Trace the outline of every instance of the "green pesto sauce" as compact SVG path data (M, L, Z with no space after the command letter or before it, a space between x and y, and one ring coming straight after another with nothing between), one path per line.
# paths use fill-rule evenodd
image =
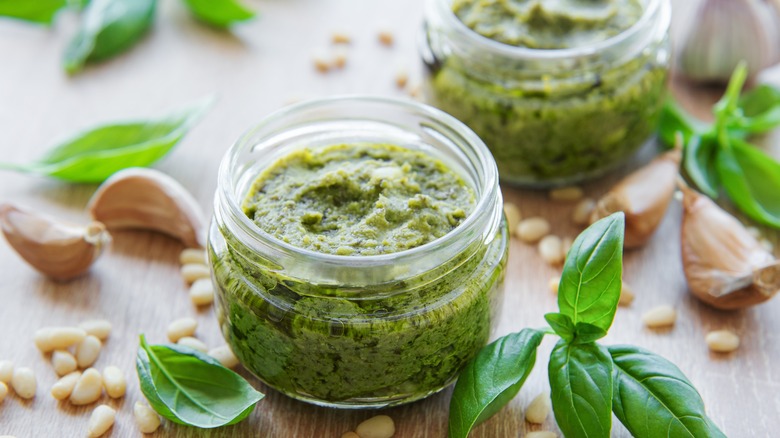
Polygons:
M476 32L488 38L507 44L535 49L562 49L586 46L603 41L624 31L636 23L643 13L643 7L639 0L455 0L452 7L454 12L463 23Z
M328 254L347 255L372 255L392 253L420 246L443 236L458 226L474 206L474 193L459 177L440 162L425 154L396 146L383 144L340 145L317 149L303 149L287 155L266 169L256 180L244 205L245 213L264 231L294 246Z

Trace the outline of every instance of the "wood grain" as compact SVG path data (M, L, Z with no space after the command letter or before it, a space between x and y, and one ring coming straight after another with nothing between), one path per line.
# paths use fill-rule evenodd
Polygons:
M252 3L261 13L261 19L226 34L193 23L179 2L165 1L151 34L132 52L68 78L59 67L63 48L74 29L75 16L65 15L51 30L3 20L0 27L0 161L25 162L42 153L49 145L81 128L111 120L160 115L213 93L220 99L213 110L159 167L190 189L206 211L210 212L219 160L229 145L245 130L291 99L345 93L401 95L392 78L401 67L419 78L416 44L421 14L420 0L270 0ZM11 395L0 406L0 433L23 437L84 437L91 406L78 408L56 402L47 394L55 378L50 362L33 347L32 332L45 325L73 325L86 318L108 318L115 327L97 363L98 368L116 364L129 375L129 394L121 401L103 401L119 408L117 423L107 437L139 436L132 418L132 404L141 397L133 369L138 333L145 333L152 342L164 341L166 324L180 316L195 315L199 321L198 336L213 347L222 343L212 311L193 309L177 272L180 244L149 232L116 233L113 249L87 276L62 285L46 280L23 263L8 246L0 243L0 356L36 370L39 386L37 398L27 403ZM633 306L620 309L607 343L633 343L662 354L678 365L701 391L713 420L731 437L771 437L780 429L780 338L780 300L740 312L723 312L704 306L687 294L679 258L679 205L675 202L654 239L643 249L626 254L625 277L638 294ZM281 396L249 378L269 395L245 423L217 430L201 431L167 423L153 436L178 437L338 437L375 413L317 408ZM548 292L547 282L559 272L540 261L534 248L512 241L505 300L499 334L544 324L542 314L556 309L555 297ZM84 207L95 186L75 186L18 174L0 173L0 201L24 205L80 223L86 220ZM554 429L552 417L541 427L524 423L522 410L537 393L546 389L546 357L552 342L546 340L535 370L517 399L473 433L474 437L519 437L531 430ZM424 401L389 410L401 438L445 437L449 389ZM526 216L541 215L551 219L556 234L574 236L578 231L568 220L572 205L549 202L543 193L503 188L506 198L519 205ZM337 29L352 34L354 42L348 48L348 66L343 70L319 75L310 64L315 50L329 50L329 34ZM638 320L644 310L664 302L676 306L681 318L672 330L648 331ZM709 354L702 338L708 330L730 328L742 336L743 345L732 355ZM674 81L673 90L689 109L703 115L718 93ZM679 2L675 16L676 36L690 18L691 2ZM390 28L396 36L396 46L387 49L376 42L379 28ZM585 187L590 196L599 196L618 177L614 175ZM616 425L614 437L629 436ZM644 160L655 152L650 147L642 152Z

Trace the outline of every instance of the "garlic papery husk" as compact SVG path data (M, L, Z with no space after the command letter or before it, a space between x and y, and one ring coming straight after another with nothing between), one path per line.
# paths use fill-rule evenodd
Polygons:
M187 190L171 177L159 171L143 168L129 168L116 173L103 183L90 200L88 208L93 218L105 224L108 229L140 229L161 232L182 241L187 247L203 247L206 234L206 220L197 202Z
M681 47L679 65L683 74L693 80L703 82L726 83L740 61L746 61L750 74L756 74L765 68L775 64L780 56L780 21L776 7L766 0L704 0L701 4L694 20L690 20L691 28Z
M629 249L644 245L650 238L662 220L674 195L681 159L681 149L675 149L656 157L653 161L624 178L598 201L590 219L591 223L619 211L625 212L625 235L624 246Z
M111 238L104 225L96 221L84 227L61 223L51 218L23 210L9 204L2 204L0 208L0 225L8 242L26 262L45 275L58 280L67 280L84 274L110 244Z
M780 264L737 219L722 209L709 198L682 184L683 197L683 214L681 236L681 248L684 272L690 291L698 298L715 307L722 309L736 309L751 306L768 300L780 291Z

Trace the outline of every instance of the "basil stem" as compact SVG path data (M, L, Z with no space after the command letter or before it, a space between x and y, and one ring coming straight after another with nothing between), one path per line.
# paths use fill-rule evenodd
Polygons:
M218 28L226 28L233 24L251 19L255 17L255 13L235 0L184 0L184 2L196 18L205 23Z

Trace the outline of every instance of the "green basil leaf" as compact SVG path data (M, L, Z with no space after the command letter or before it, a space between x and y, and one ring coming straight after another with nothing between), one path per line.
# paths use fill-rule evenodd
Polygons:
M6 17L44 24L50 24L57 12L65 6L67 2L66 0L0 0L0 17Z
M569 316L558 313L549 313L544 315L545 319L556 334L568 342L570 342L574 339L576 327Z
M196 18L210 25L221 28L225 28L230 26L235 23L251 19L255 17L255 13L235 0L184 0L185 3Z
M91 183L103 181L117 171L131 167L147 167L168 153L183 137L194 123L198 120L211 104L211 99L207 99L191 108L159 120L114 124L95 128L79 135L54 148L36 162L24 165L0 164L0 168L49 176L72 182Z
M173 344L167 345L149 345L141 334L136 364L141 389L152 407L162 416L176 423L203 428L212 428L236 423L246 418L264 395L256 390L238 374L223 366L215 359L194 349Z
M688 176L698 189L708 196L714 199L718 198L718 191L719 183L716 165L716 157L718 150L718 143L709 136L702 137L695 134L687 143L684 149L684 159L683 166Z
M739 99L738 106L741 109L743 117L740 121L739 127L744 130L751 133L758 133L765 132L780 125L780 89L767 84L761 84L746 93Z
M757 148L739 139L731 138L729 147L722 148L717 155L717 168L719 177L730 198L742 211L755 220L780 229L780 164Z
M544 336L543 332L532 329L523 329L522 331L502 337L483 348L466 366L459 376L450 401L449 420L449 438L466 438L474 426L488 419L515 397L533 368L536 357L536 351Z
M607 331L599 327L588 323L580 322L575 325L575 336L571 343L578 344L582 344L591 343L606 336Z
M664 144L670 147L675 147L676 137L678 132L682 135L684 144L687 144L691 137L705 130L705 124L688 115L673 99L668 99L662 109L659 121L658 133L659 137Z
M79 31L71 41L65 51L64 68L69 73L78 72L86 62L103 60L111 57L126 50L138 42L151 26L156 5L156 0L92 0L85 9Z
M696 438L726 437L706 415L703 401L697 391L680 370L673 364L665 359L646 350L628 345L608 346L614 365L613 411L617 417L635 438L647 438L687 437Z
M559 312L570 317L575 326L581 322L588 323L607 331L611 325L618 305L622 284L622 258L625 218L623 212L618 212L596 222L586 229L574 242L569 252L563 269L558 296Z
M609 437L611 432L613 383L612 378L613 366L611 357L605 348L595 343L579 344L568 344L561 339L551 353L548 372L551 388L551 396L553 409L557 423L566 438L588 437L587 438Z

